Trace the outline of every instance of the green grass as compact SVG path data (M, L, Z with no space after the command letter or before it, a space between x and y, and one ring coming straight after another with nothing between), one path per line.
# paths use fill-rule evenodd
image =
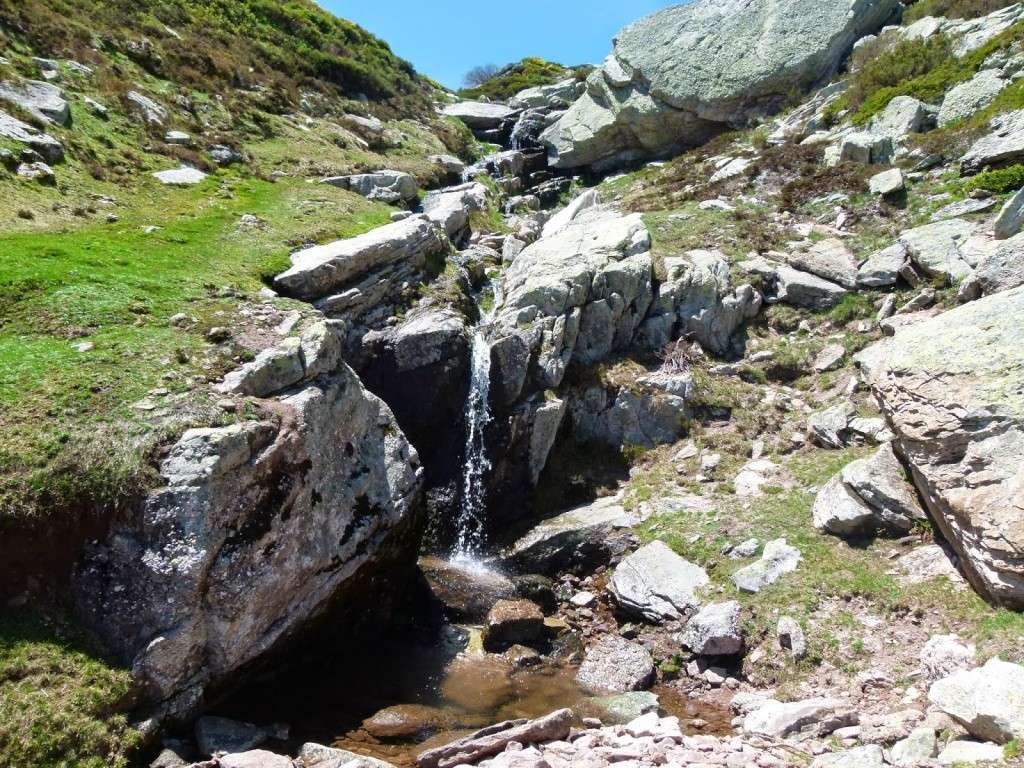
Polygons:
M268 277L287 266L289 245L354 235L387 221L391 209L334 188L288 180L277 184L229 176L210 179L195 189L171 190L148 183L137 192L131 209L117 224L89 223L68 231L6 233L0 240L0 519L46 516L67 509L108 503L143 481L146 447L162 437L160 426L131 406L159 386L182 393L234 366L203 339L212 325L228 325L237 300L223 292L252 297ZM187 330L170 326L168 318L183 311L199 321ZM241 214L255 214L268 223L265 229L240 228ZM87 340L94 350L80 353L73 346ZM146 226L160 227L147 235Z
M140 735L129 726L126 715L131 683L128 672L111 665L100 655L90 638L59 619L45 619L31 611L7 611L0 618L0 763L7 768L126 768L131 751L140 743Z

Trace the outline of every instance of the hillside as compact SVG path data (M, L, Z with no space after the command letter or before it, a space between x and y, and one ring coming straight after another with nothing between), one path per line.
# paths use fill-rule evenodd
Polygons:
M484 98L495 101L506 101L525 89L550 85L569 78L583 79L589 71L589 67L568 67L536 57L528 57L516 63L509 64L502 68L485 82L473 87L464 89L459 92L460 97L471 100Z

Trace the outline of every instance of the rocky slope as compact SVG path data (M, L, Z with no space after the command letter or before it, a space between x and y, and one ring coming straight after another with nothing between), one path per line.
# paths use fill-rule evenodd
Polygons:
M62 235L66 258L98 270L92 289L20 257L6 326L21 371L43 339L76 361L34 390L23 377L6 450L45 444L51 414L36 404L56 394L73 433L54 444L77 446L92 431L131 446L132 483L75 497L93 513L81 522L12 525L10 606L44 602L75 612L130 675L129 695L80 714L90 726L120 733L111 713L129 711L158 766L387 766L377 756L422 766L723 765L905 766L1013 759L1022 733L1020 463L1023 172L1019 114L1024 8L1006 3L898 25L899 3L744 2L679 5L630 26L584 89L572 78L520 92L506 103L439 100L436 116L390 94L357 113L347 94L305 93L287 115L263 114L268 137L238 132L239 143L211 145L223 115L213 105L188 135L202 158L231 155L225 169L169 168L180 102L129 97L113 109L112 144L164 140L163 159L124 178L115 214ZM387 669L367 688L344 685L358 724L329 749L273 728L195 716L270 669L281 686L311 637L345 648L364 630L418 636L445 656L416 698L387 700ZM29 58L43 38L4 26L21 44L12 67L48 72L73 100L13 76L0 96L23 109L4 123L20 154L7 186L30 211L8 238L15 258L46 239L55 224L38 200L100 194L81 178L97 82ZM87 764L125 764L128 737L53 747L15 725L0 726L10 765L51 765L62 750ZM447 553L468 523L480 564L415 559L418 552ZM148 266L161 274L160 292L127 269L139 237L151 237ZM299 695L267 695L283 720L324 681L302 678ZM53 563L31 563L38 530L68 541ZM69 159L54 188L39 184L56 143ZM5 651L0 682L13 688L23 659ZM379 664L387 646L368 646L349 672ZM471 425L483 450L479 465L463 467ZM68 506L56 490L32 499L51 514ZM438 618L483 624L479 638L453 626L437 631ZM478 159L465 130L504 149ZM678 154L601 179L601 168ZM411 618L390 607L403 594L423 602ZM79 477L90 464L64 448ZM521 693L557 681L554 696ZM43 722L39 706L12 723ZM44 461L44 488L62 475ZM170 88L151 73L147 93ZM126 359L148 373L125 378Z

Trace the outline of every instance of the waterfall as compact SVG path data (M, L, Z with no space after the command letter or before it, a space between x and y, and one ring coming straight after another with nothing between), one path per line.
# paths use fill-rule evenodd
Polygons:
M482 552L485 535L484 527L486 511L486 480L491 464L486 452L485 431L491 420L490 399L491 346L485 335L486 324L482 320L475 330L472 344L470 388L465 410L466 438L464 457L462 495L457 524L457 536L454 553L454 560L472 560Z

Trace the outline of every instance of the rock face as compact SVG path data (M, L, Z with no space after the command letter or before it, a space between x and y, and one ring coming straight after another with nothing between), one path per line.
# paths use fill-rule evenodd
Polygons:
M292 255L292 267L275 278L275 288L284 295L315 302L318 308L334 317L356 318L384 304L407 281L416 281L429 259L446 255L450 249L450 244L442 231L425 216L415 216L374 230L360 236L302 250Z
M159 467L164 486L147 496L137 516L88 549L73 582L76 600L83 616L130 665L148 700L169 716L185 716L201 704L203 696L303 631L312 620L344 605L352 621L369 620L367 594L380 609L388 604L384 582L372 587L372 579L387 568L389 585L402 583L403 563L413 563L417 536L420 474L418 459L384 404L365 390L349 367L342 365L279 396L265 421L246 421L226 427L188 430Z
M1002 744L1012 740L1024 738L1024 667L995 658L978 669L958 672L933 684L929 692L929 700L936 706L960 722L973 736Z
M709 578L702 568L683 559L662 542L654 541L623 560L616 568L608 587L609 591L622 612L656 623L681 618L698 608L701 602L697 594L698 590L709 583Z
M11 139L23 143L40 154L48 163L58 163L64 159L64 152L63 147L59 141L51 136L41 132L32 126L5 113L0 110L0 137Z
M1020 473L1024 462L1024 348L1020 318L1024 312L1024 287L994 295L898 330L895 336L865 350L857 357L866 379L896 435L896 449L912 470L914 483L947 540L955 547L970 581L984 595L996 602L1024 606L1024 476Z
M900 6L896 0L843 0L834 3L815 0L700 0L692 4L673 6L638 21L618 33L613 54L588 79L586 93L542 136L556 167L573 168L661 154L699 143L725 127L745 125L751 118L780 109L787 92L829 79L857 39L880 28Z
M353 191L369 199L389 203L406 203L416 200L418 193L418 185L415 178L407 173L390 170L382 170L372 173L326 178L323 183Z
M471 102L467 101L447 106L443 109L443 114L459 119L472 129L477 130L486 130L498 128L502 122L515 115L515 110L503 104L483 102Z

